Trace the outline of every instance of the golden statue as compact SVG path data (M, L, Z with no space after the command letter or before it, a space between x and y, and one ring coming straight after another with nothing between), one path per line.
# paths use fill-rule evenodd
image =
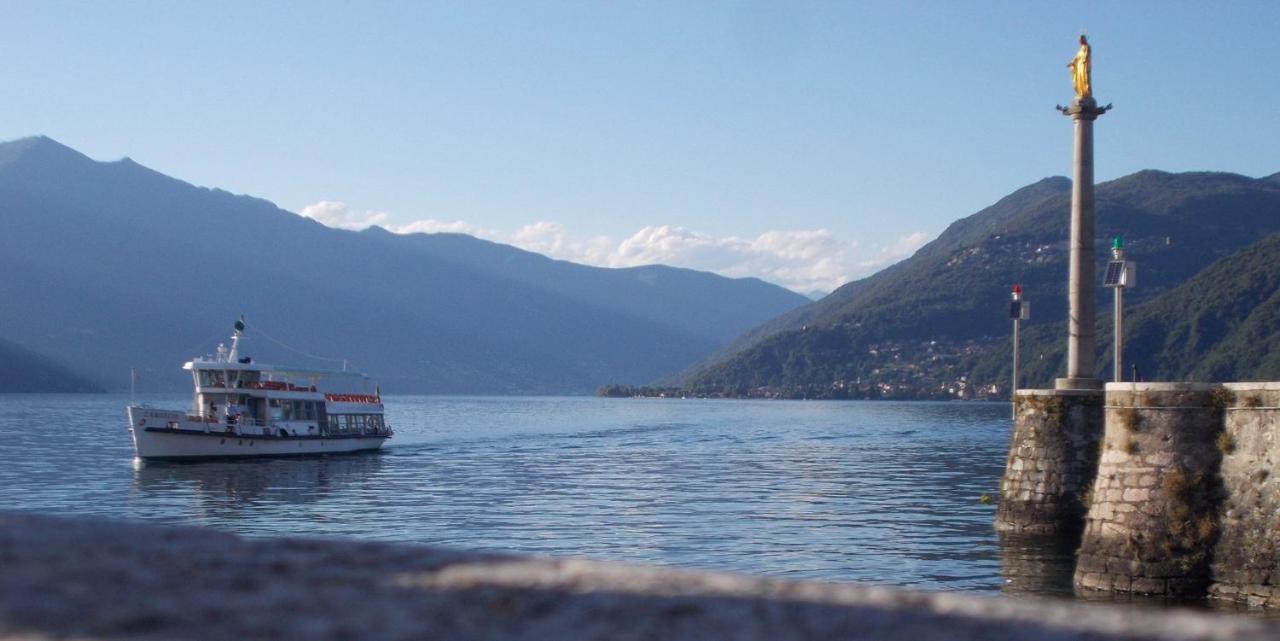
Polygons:
M1085 35L1080 35L1080 48L1074 57L1067 65L1070 69L1077 98L1091 97L1092 93L1091 82L1091 50Z

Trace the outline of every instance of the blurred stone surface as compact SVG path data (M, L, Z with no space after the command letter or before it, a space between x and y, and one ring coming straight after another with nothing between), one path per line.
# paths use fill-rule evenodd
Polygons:
M1273 622L1181 610L1140 610L1056 600L986 598L953 593L924 593L846 584L789 581L581 560L504 556L412 545L311 538L253 539L211 530L20 513L0 513L0 639L527 639L531 640L750 639L777 641L809 639L1015 640L1140 639L1272 639L1280 637L1280 625Z

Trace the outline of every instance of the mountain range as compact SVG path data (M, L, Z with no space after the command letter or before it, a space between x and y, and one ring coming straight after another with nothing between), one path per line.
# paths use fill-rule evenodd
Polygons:
M822 300L790 311L745 334L675 379L694 391L728 395L943 398L1008 397L1010 355L1007 304L1011 285L1020 282L1033 310L1024 357L1025 387L1046 387L1065 370L1061 353L1065 347L1067 237L1069 230L1070 180L1050 177L1016 191L990 207L958 221L908 259L867 278L849 283ZM1146 375L1175 380L1190 377L1279 377L1274 357L1239 360L1236 367L1207 368L1205 361L1224 340L1236 345L1270 325L1258 318L1246 323L1256 306L1274 304L1264 285L1277 268L1266 246L1249 247L1280 229L1280 177L1253 178L1225 173L1196 172L1176 174L1149 170L1097 185L1096 252L1100 276L1113 236L1123 236L1129 259L1139 262L1139 284L1125 293L1135 318L1126 347L1134 363L1147 363ZM1229 269L1255 275L1260 288L1230 308L1211 308L1187 322L1187 310L1203 310L1209 285L1194 277L1215 263L1241 251ZM1108 324L1111 298L1098 288L1099 330ZM1109 363L1099 347L1099 374L1110 376ZM1204 278L1218 282L1221 276L1206 270Z
M233 320L246 313L249 327L243 350L263 361L298 366L340 368L344 362L377 378L385 391L423 393L585 393L603 381L646 382L691 364L755 325L809 302L800 295L756 279L731 279L697 271L660 266L613 269L587 267L458 234L395 234L376 228L356 232L329 228L260 199L194 186L127 160L100 163L44 136L0 143L0 299L0 336L30 359L1 362L0 369L19 370L34 358L74 389L125 389L131 367L139 371L139 389L181 390L190 385L179 364L227 339Z

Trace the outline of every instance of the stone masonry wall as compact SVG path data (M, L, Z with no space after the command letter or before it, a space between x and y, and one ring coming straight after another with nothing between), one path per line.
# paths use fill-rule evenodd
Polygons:
M1018 390L1014 401L1015 418L1007 462L1001 485L1001 494L995 525L1000 533L1026 535L1051 535L1069 538L1079 534L1085 509L1082 499L1095 475L1103 420L1102 412L1103 396L1102 391Z
M1075 574L1076 589L1174 596L1202 596L1208 589L1213 547L1218 537L1217 511L1222 495L1219 443L1227 395L1221 387L1205 384L1115 383L1107 385L1106 425L1101 457L1092 491Z
M1222 453L1221 475L1224 493L1219 520L1220 535L1213 558L1211 596L1254 606L1280 606L1280 481L1276 476L1276 465L1280 458L1280 383L1238 383L1224 386L1228 392L1224 430L1219 442Z

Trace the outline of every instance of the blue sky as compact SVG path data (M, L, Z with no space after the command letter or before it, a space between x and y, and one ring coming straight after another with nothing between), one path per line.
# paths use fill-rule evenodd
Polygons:
M1280 171L1280 87L1273 64L1280 59L1280 3L821 2L0 3L0 140L43 133L101 160L127 157L190 182L260 196L338 227L377 223L401 231L461 230L565 258L602 265L668 262L737 276L756 275L800 291L827 290L902 256L953 222L1029 182L1070 172L1070 124L1052 108L1072 98L1066 63L1082 30L1094 45L1096 95L1116 108L1097 124L1097 176L1101 181L1143 169L1232 171L1258 177Z

